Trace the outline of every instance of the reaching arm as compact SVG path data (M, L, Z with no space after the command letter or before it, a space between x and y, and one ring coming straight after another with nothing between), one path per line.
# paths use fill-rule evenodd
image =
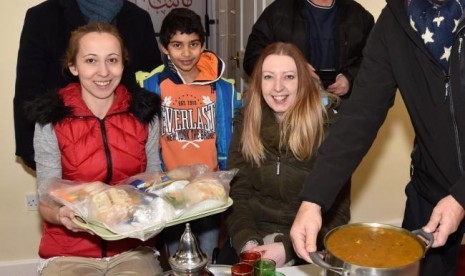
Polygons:
M316 244L317 235L322 226L321 212L330 209L339 192L369 149L390 108L394 102L397 85L391 65L391 58L386 37L387 33L384 30L382 13L371 34L364 51L364 58L354 86L354 92L347 103L341 107L338 120L331 128L331 132L320 148L315 164L304 184L300 197L303 201L291 230L291 235L295 249L299 256L310 262L308 252L313 252L317 249Z
M331 131L318 151L318 156L313 168L305 182L300 196L302 200L315 203L321 206L323 212L329 209L341 189L372 145L378 131L385 119L389 108L393 105L397 88L397 84L391 64L391 58L383 23L383 17L379 16L378 23L373 30L365 48L364 58L354 86L354 92L348 102L341 107L337 122L331 127Z
M316 245L316 241L318 233L321 228L322 224L321 208L319 205L309 202L304 201L301 205L297 214L290 232L293 244L294 249L298 256L311 264L312 262L308 253L311 252L315 252L317 249Z

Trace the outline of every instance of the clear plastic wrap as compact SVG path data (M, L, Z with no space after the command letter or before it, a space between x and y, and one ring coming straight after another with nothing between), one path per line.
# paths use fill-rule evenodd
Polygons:
M148 192L153 193L164 199L179 210L181 210L181 215L186 216L205 211L206 210L216 208L227 203L230 187L230 183L235 174L237 173L238 169L231 169L233 170L226 171L206 172L197 176L190 180L177 180L172 182L164 187L157 189L155 184L152 188L148 188Z
M77 216L81 225L91 230L95 230L94 226L100 229L108 230L116 235L106 234L109 238L116 239L128 237L146 240L157 234L167 225L178 219L188 220L191 216L196 218L208 215L208 211L228 204L229 184L237 170L211 172L206 165L192 165L181 167L169 172L156 174L144 173L133 176L113 186L107 185L101 182L79 183L58 179L54 179L41 186L41 201L53 200L73 209ZM100 235L99 230L94 232Z
M162 188L170 184L175 181L180 180L185 180L190 181L198 177L211 171L207 165L201 164L190 165L182 166L172 170L166 172L154 173L143 173L135 175L119 183L121 185L129 185L133 186L142 191L154 191Z
M49 194L52 199L71 208L83 222L105 228L114 233L125 236L145 240L157 234L163 229L167 222L179 216L182 213L163 199L154 194L140 191L132 186L126 185L110 186L100 182L84 183L77 184L69 181L60 180L56 180L50 184Z

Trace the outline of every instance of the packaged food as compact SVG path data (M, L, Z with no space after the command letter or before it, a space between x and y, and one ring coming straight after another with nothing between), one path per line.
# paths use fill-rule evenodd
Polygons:
M193 179L211 171L207 165L203 164L196 164L192 165L181 166L175 169L166 172L154 173L144 173L138 174L127 179L118 184L123 185L130 185L142 191L154 192L155 190L161 189L178 180L183 180L190 181Z
M111 186L100 182L84 183L76 183L71 181L59 180L55 180L49 187L49 194L52 199L71 208L81 220L87 223L96 225L107 229L114 233L140 239L145 240L159 233L164 227L168 221L172 220L180 215L181 211L176 209L170 204L163 199L152 193L146 193L128 185L123 185Z
M52 200L71 208L81 220L89 225L92 231L92 225L102 228L122 237L130 237L145 240L157 234L169 223L179 218L186 220L191 216L197 218L201 216L208 215L208 211L224 206L228 203L229 183L237 172L237 170L211 172L206 165L189 165L164 173L144 173L133 176L115 185L108 185L101 182L80 183L58 179L53 179L40 185L41 200Z

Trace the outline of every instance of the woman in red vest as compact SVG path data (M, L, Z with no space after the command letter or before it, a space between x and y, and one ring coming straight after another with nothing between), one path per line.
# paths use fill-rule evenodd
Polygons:
M128 59L122 40L115 27L105 23L95 22L79 28L72 33L64 59L64 67L80 81L69 84L58 92L38 100L30 105L28 112L36 122L34 142L38 186L41 199L46 198L42 188L45 183L58 179L70 180L81 185L99 180L112 186L137 173L161 171L158 156L158 125L156 117L158 102L156 95L143 91L135 91L131 93L120 83L125 65ZM162 271L153 247L153 239L145 242L134 239L124 239L116 241L106 241L73 223L74 212L69 208L49 200L41 200L39 210L43 220L43 233L39 250L41 275L123 275L130 272L142 275L154 275Z

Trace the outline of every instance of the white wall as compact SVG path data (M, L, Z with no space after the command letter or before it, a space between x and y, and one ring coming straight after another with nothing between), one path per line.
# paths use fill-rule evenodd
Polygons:
M0 1L0 20L2 41L0 55L0 135L1 139L0 150L0 271L5 262L12 262L16 264L24 260L33 260L37 258L37 250L40 238L40 221L37 212L26 210L25 199L26 195L35 192L36 187L34 177L26 171L16 160L14 151L13 104L16 61L20 33L27 8L41 2L40 0ZM398 221L402 215L404 201L403 188L408 179L409 153L412 142L412 132L402 103L399 96L397 101L379 135L374 146L358 169L353 178L353 221L377 221L381 222ZM384 5L384 0L358 0L377 16Z
M22 166L15 161L14 149L13 103L16 60L20 34L26 9L40 2L39 0L18 0L16 1L0 1L0 23L2 27L0 32L2 39L0 55L0 74L1 78L0 85L0 133L1 140L0 145L0 246L0 261L37 258L37 251L40 235L40 222L37 212L26 210L25 195L35 193L36 187L34 178L24 170Z

